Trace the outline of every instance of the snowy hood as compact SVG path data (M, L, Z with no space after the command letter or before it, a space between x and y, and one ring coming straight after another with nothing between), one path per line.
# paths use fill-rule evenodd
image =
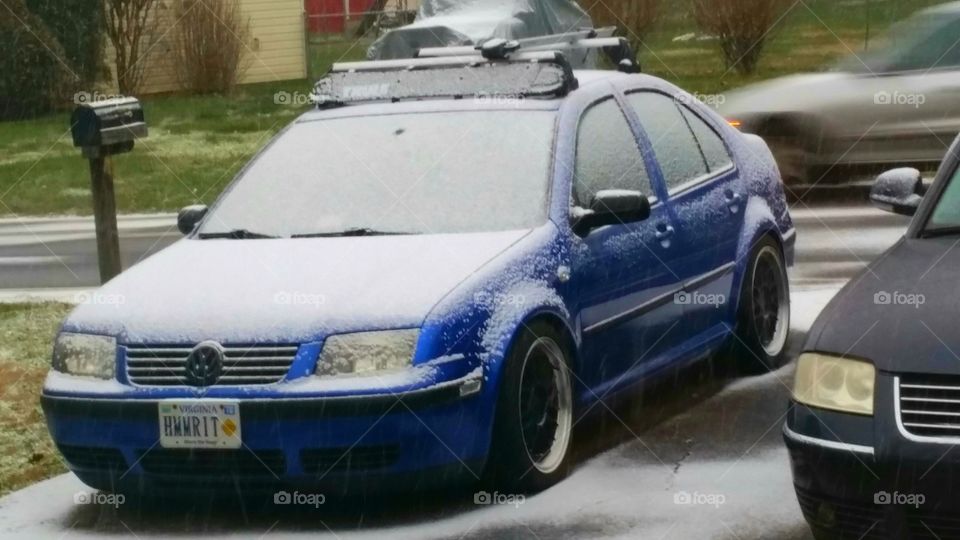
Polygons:
M122 343L193 343L207 339L236 343L309 341L330 333L419 326L437 302L473 273L524 237L528 231L512 231L495 233L269 240L182 240L117 277L95 293L69 316L63 329L117 336Z

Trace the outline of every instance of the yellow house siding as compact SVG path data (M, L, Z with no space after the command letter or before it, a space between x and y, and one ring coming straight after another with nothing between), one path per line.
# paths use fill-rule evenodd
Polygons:
M306 69L303 0L239 0L242 15L249 19L249 39L242 63L246 68L240 79L240 84L306 78ZM146 94L176 91L180 89L175 70L173 49L176 0L162 0L154 15L153 36L147 40L155 42L142 61L145 70L141 93ZM108 41L105 52L105 58L113 76L109 88L116 91L116 69L114 63L114 50Z

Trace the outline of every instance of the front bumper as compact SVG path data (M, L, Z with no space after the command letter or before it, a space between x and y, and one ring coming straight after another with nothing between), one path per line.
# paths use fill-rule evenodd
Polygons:
M436 478L452 481L475 479L482 469L489 443L492 410L489 386L480 386L480 373L472 373L457 379L407 391L353 396L238 398L243 444L239 450L184 450L159 447L158 398L140 399L109 397L72 397L45 390L41 402L52 437L73 471L86 483L95 488L124 491L159 489L275 488L279 485L305 485L333 494L349 491L388 488L391 478L408 487ZM443 475L423 474L431 470L443 470Z
M955 497L960 478L960 452L954 455L949 446L922 444L907 440L897 431L890 400L878 394L875 416L871 417L840 413L793 403L782 431L790 456L793 478L799 504L805 518L818 538L889 539L941 539L960 538L960 498Z

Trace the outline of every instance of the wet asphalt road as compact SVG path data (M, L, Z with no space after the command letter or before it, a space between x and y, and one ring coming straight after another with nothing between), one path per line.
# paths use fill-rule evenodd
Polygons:
M646 392L642 399L612 407L582 424L576 433L577 468L570 478L544 493L508 504L476 505L472 489L416 497L404 493L377 500L327 501L321 508L278 506L262 500L241 500L228 495L177 504L128 501L118 508L105 504L74 504L75 493L84 489L71 475L63 475L0 500L0 537L94 537L105 534L133 538L190 536L237 537L325 536L332 538L494 538L810 539L793 494L781 430L792 372L789 365L775 372L747 379L721 374L712 376L706 366L690 369ZM794 212L799 231L797 265L790 273L793 287L793 332L790 348L795 354L811 321L839 286L901 235L907 220L868 209L824 208ZM151 244L150 239L128 245L128 253L138 256L136 247ZM72 253L82 253L82 242L74 240ZM47 264L51 276L60 273ZM59 286L74 286L63 279ZM85 273L81 264L73 272Z

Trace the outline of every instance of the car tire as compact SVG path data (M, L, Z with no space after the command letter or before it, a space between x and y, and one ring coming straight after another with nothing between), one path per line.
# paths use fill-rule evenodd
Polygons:
M490 453L485 470L485 482L498 490L519 493L536 492L547 488L564 478L570 470L573 427L573 391L569 341L546 322L539 321L524 326L507 356L496 407Z
M787 348L790 325L790 305L789 284L784 256L778 243L769 236L763 236L751 250L741 285L737 313L736 326L730 342L729 351L739 369L747 373L760 373L780 367Z

